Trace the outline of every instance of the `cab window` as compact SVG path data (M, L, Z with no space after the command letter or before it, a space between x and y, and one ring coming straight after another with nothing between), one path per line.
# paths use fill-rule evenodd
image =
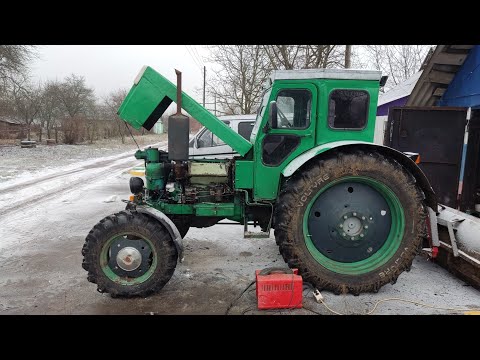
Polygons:
M278 116L278 128L283 128L304 129L308 127L310 123L311 103L312 96L310 91L305 89L286 89L279 92L276 99Z
M368 116L369 98L368 92L361 90L338 89L331 92L329 99L328 123L330 128L339 129L349 129L362 130L366 125Z

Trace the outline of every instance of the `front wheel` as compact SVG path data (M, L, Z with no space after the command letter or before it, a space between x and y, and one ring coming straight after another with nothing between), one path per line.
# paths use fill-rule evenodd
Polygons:
M82 266L88 273L88 281L97 284L97 291L109 293L114 297L119 296L127 297L140 296L147 296L153 293L160 291L171 278L175 269L178 255L173 240L167 230L157 220L146 215L133 211L122 211L116 214L106 217L93 227L87 236L82 251L84 257Z
M332 290L336 293L348 293L375 292L385 284L395 282L399 274L410 267L422 241L426 213L423 204L423 195L416 185L414 179L398 164L377 153L366 153L359 151L354 153L339 153L325 160L312 162L283 185L275 215L275 236L282 255L289 266L298 268L305 280L322 289Z

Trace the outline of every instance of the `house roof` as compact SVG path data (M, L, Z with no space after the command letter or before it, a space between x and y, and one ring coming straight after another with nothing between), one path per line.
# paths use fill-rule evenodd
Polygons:
M474 45L437 45L431 56L426 61L423 67L423 71L414 88L405 106L433 106L443 95L459 69L461 68L464 62Z
M384 105L394 101L405 97L410 95L423 71L419 71L401 83L396 85L388 91L380 95L378 99L378 106Z
M23 125L23 122L20 120L12 117L4 116L0 116L0 122L3 122L12 124Z

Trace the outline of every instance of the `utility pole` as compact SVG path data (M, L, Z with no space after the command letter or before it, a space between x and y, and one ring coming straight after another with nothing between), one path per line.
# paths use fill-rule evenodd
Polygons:
M205 97L206 81L206 66L204 66L203 73L204 80L203 83L203 105L205 108Z
M345 54L345 68L350 68L351 66L351 49L352 45L346 45Z
M214 113L216 117L217 114L216 99L216 94L214 94Z

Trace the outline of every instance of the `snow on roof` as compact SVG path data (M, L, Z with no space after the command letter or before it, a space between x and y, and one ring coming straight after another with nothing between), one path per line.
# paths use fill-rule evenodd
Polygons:
M20 120L13 117L1 116L0 117L0 122L4 122L12 124L16 124L23 125L23 122Z
M378 101L378 106L389 103L396 100L410 95L414 88L419 78L423 71L419 71L403 82L395 86L385 93L380 95Z
M270 76L271 83L272 82L279 79L343 79L366 80L381 80L381 71L374 70L352 69L331 69L317 68L315 69L284 70L274 70Z

